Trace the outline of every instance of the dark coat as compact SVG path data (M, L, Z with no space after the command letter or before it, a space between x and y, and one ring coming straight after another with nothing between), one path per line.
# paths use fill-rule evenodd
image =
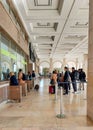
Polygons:
M71 79L72 81L76 80L76 71L74 70L71 74Z
M86 75L84 71L81 71L79 74L79 80L82 81L86 81Z
M36 76L34 72L32 72L32 78L35 78Z
M68 71L65 71L64 76L64 82L68 82L69 80L69 76L70 76Z
M10 77L10 85L18 85L18 82L15 75L14 75Z

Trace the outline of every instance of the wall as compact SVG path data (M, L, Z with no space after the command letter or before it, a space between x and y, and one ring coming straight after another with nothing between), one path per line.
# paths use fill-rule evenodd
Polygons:
M89 39L88 52L89 52L88 57L88 85L87 90L88 88L87 95L87 113L88 117L92 119L93 121L93 0L90 0L89 16Z
M28 44L26 40L24 39L23 38L20 32L20 30L18 30L12 19L6 11L1 3L0 4L0 27L13 39L16 43L16 45L17 43L19 47L20 46L28 56L29 53Z

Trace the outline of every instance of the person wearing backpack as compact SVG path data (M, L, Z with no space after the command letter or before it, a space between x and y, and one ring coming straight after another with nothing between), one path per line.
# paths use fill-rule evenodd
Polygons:
M83 89L84 91L84 82L86 82L86 75L84 71L82 70L84 69L80 69L79 76L80 83L79 87L80 91L82 87Z
M24 75L21 68L20 70L19 68L18 76L18 80L19 84L21 84L25 83L25 81L23 75Z

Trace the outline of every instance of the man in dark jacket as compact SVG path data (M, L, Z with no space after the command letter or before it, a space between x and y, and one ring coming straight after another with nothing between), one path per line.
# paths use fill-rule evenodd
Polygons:
M80 82L79 89L81 90L82 87L83 89L84 91L84 82L86 82L86 75L84 71L82 70L84 69L80 69L79 74L79 78Z
M69 86L68 84L69 80L69 74L68 67L64 67L65 72L64 75L64 87L65 91L64 95L67 94L68 94L68 90Z
M74 92L75 94L77 92L77 88L76 79L76 75L77 73L74 67L72 67L71 79Z

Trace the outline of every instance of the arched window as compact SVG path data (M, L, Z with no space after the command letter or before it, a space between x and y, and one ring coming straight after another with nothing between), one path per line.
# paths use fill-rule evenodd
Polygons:
M73 66L74 67L76 68L76 66L75 62L71 61L69 62L68 62L66 66L69 67L70 70Z
M61 62L55 62L53 65L53 69L57 68L61 68L62 65Z
M40 65L39 70L40 74L47 75L49 72L49 68L50 66L48 62L42 62Z

